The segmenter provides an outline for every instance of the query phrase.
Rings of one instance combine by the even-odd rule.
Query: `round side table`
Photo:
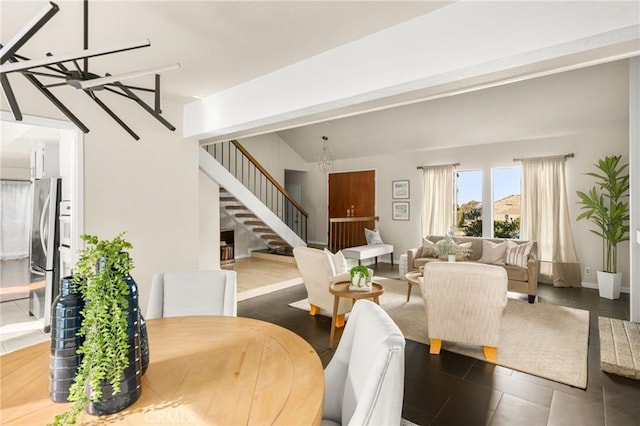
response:
[[[349,290],[350,282],[345,281],[332,284],[329,289],[330,293],[334,295],[334,303],[331,327],[329,346],[332,350],[334,347],[334,341],[336,326],[335,326],[340,297],[348,298],[352,299],[352,303],[359,299],[371,298],[375,303],[379,304],[379,296],[385,291],[380,283],[372,282],[371,290],[367,291]]]
[[[419,285],[419,278],[422,278],[423,274],[420,272],[414,271],[416,272],[410,272],[405,275],[405,279],[407,280],[408,287],[407,298],[407,302],[409,302],[413,285]]]

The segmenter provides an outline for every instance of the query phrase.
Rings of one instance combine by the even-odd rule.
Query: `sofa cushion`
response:
[[[434,257],[434,255],[435,243],[426,238],[423,238],[422,249],[421,255],[418,256],[420,257]]]
[[[529,242],[520,244],[512,241],[508,241],[508,246],[505,255],[505,264],[510,265],[518,266],[522,268],[527,268],[527,264],[529,255],[533,247],[533,242]]]
[[[505,263],[504,259],[507,248],[507,242],[495,243],[487,240],[483,240],[482,243],[483,246],[482,251],[482,255],[478,261],[482,263],[504,265]]]

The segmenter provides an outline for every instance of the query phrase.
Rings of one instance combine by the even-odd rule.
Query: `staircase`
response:
[[[283,250],[299,246],[306,246],[307,214],[304,210],[258,162],[236,141],[208,145],[200,150],[200,169],[220,186],[220,207],[222,212],[232,218],[235,222],[261,239],[268,248],[275,250]]]
[[[233,217],[236,222],[255,235],[261,238],[266,245],[271,249],[276,249],[290,245],[277,234],[265,223],[259,219],[253,212],[221,186],[220,191],[220,207],[225,211],[227,215]]]

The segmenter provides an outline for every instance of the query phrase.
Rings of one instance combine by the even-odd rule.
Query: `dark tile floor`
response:
[[[612,301],[599,298],[597,290],[577,288],[555,288],[541,283],[537,303],[551,303],[589,310],[591,314],[588,365],[588,386],[585,391],[442,350],[439,356],[429,355],[428,346],[411,341],[406,342],[405,386],[403,410],[403,417],[419,425],[599,425],[613,426],[620,425],[640,425],[640,382],[601,372],[597,316],[606,316],[629,320],[629,294],[623,294],[619,300]],[[287,289],[239,302],[238,315],[272,322],[292,330],[308,341],[316,349],[325,367],[333,353],[328,347],[330,319],[322,316],[311,317],[305,312],[286,305],[307,296],[303,284]],[[376,275],[398,277],[398,271],[385,264],[380,264],[376,269]]]

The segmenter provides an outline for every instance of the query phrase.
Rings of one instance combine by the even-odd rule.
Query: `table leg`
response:
[[[412,287],[412,283],[408,282],[407,283],[408,287],[407,298],[407,302],[409,302],[411,294]]]
[[[374,296],[374,298],[373,298],[375,303],[379,305],[379,298],[378,296]]]
[[[339,303],[339,296],[335,295],[337,296],[334,296],[334,304],[331,325],[330,337],[329,344],[329,349],[333,349],[334,345],[334,341],[336,326],[336,322]]]

